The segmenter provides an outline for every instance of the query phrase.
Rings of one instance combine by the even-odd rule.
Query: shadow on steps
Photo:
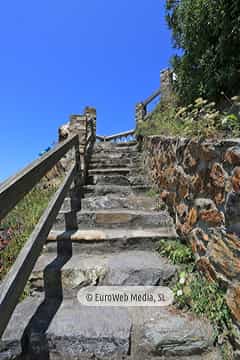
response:
[[[63,292],[61,274],[61,270],[66,263],[72,258],[72,242],[70,239],[64,240],[59,239],[57,243],[57,257],[44,269],[44,282],[45,296],[44,300],[40,305],[32,317],[25,330],[22,339],[22,359],[26,360],[50,360],[50,355],[48,347],[48,342],[46,333],[51,323],[62,303],[63,299]],[[54,287],[53,282],[49,278],[52,273],[50,270],[53,265],[55,269],[54,276]]]

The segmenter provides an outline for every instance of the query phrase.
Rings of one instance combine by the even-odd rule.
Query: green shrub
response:
[[[148,197],[152,197],[153,198],[158,196],[158,192],[154,189],[151,189],[149,190],[144,194]]]
[[[183,272],[179,274],[179,281],[173,290],[175,295],[176,303],[178,307],[188,309],[197,315],[204,316],[208,318],[213,325],[215,331],[216,337],[220,337],[224,339],[231,335],[232,329],[232,325],[231,316],[225,300],[225,292],[215,283],[211,283],[200,274],[196,272],[191,273]]]
[[[217,283],[211,283],[206,279],[196,270],[194,256],[190,248],[184,244],[174,240],[161,240],[158,245],[158,250],[161,256],[165,256],[178,266],[178,281],[173,286],[173,290],[175,297],[175,305],[179,308],[207,318],[212,324],[215,332],[216,340],[223,344],[223,353],[224,359],[229,359],[226,354],[230,354],[231,347],[228,342],[233,333],[231,315],[225,300],[225,291],[221,289]]]
[[[194,262],[194,256],[190,248],[187,246],[178,241],[170,240],[161,240],[158,245],[158,251],[160,255],[165,256],[171,260],[174,264],[190,264]]]

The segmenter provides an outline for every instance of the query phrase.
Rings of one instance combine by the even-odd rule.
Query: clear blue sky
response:
[[[38,153],[50,145],[57,139],[57,130],[60,125],[67,122],[70,114],[81,113],[86,105],[95,106],[98,112],[97,133],[103,135],[134,128],[134,109],[135,103],[145,98],[158,88],[160,70],[168,66],[173,51],[169,32],[164,17],[164,0],[123,0],[119,1],[107,0],[43,0],[39,1],[25,0],[10,0],[1,2],[0,13],[0,36],[1,42],[0,71],[0,118],[1,124],[0,181],[21,168],[37,157]]]

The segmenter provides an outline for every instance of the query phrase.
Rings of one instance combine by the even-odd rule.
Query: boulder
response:
[[[158,315],[152,318],[143,326],[142,333],[142,341],[141,345],[143,349],[148,349],[154,356],[164,356],[167,358],[173,356],[182,357],[180,356],[197,355],[202,354],[212,349],[214,342],[214,332],[208,321],[204,319],[197,319],[190,315],[177,313],[176,310],[171,311],[162,309],[158,314]]]

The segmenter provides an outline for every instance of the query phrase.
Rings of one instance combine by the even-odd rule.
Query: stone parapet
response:
[[[81,165],[81,169],[83,170],[83,174],[86,174],[87,165],[86,163],[89,156],[89,152],[96,138],[96,109],[91,107],[86,107],[83,114],[79,114],[71,115],[69,122],[63,125],[59,129],[59,142],[66,140],[70,136],[77,134],[79,135],[79,146]],[[70,167],[74,159],[74,151],[70,151],[61,161],[61,166],[66,172]]]

